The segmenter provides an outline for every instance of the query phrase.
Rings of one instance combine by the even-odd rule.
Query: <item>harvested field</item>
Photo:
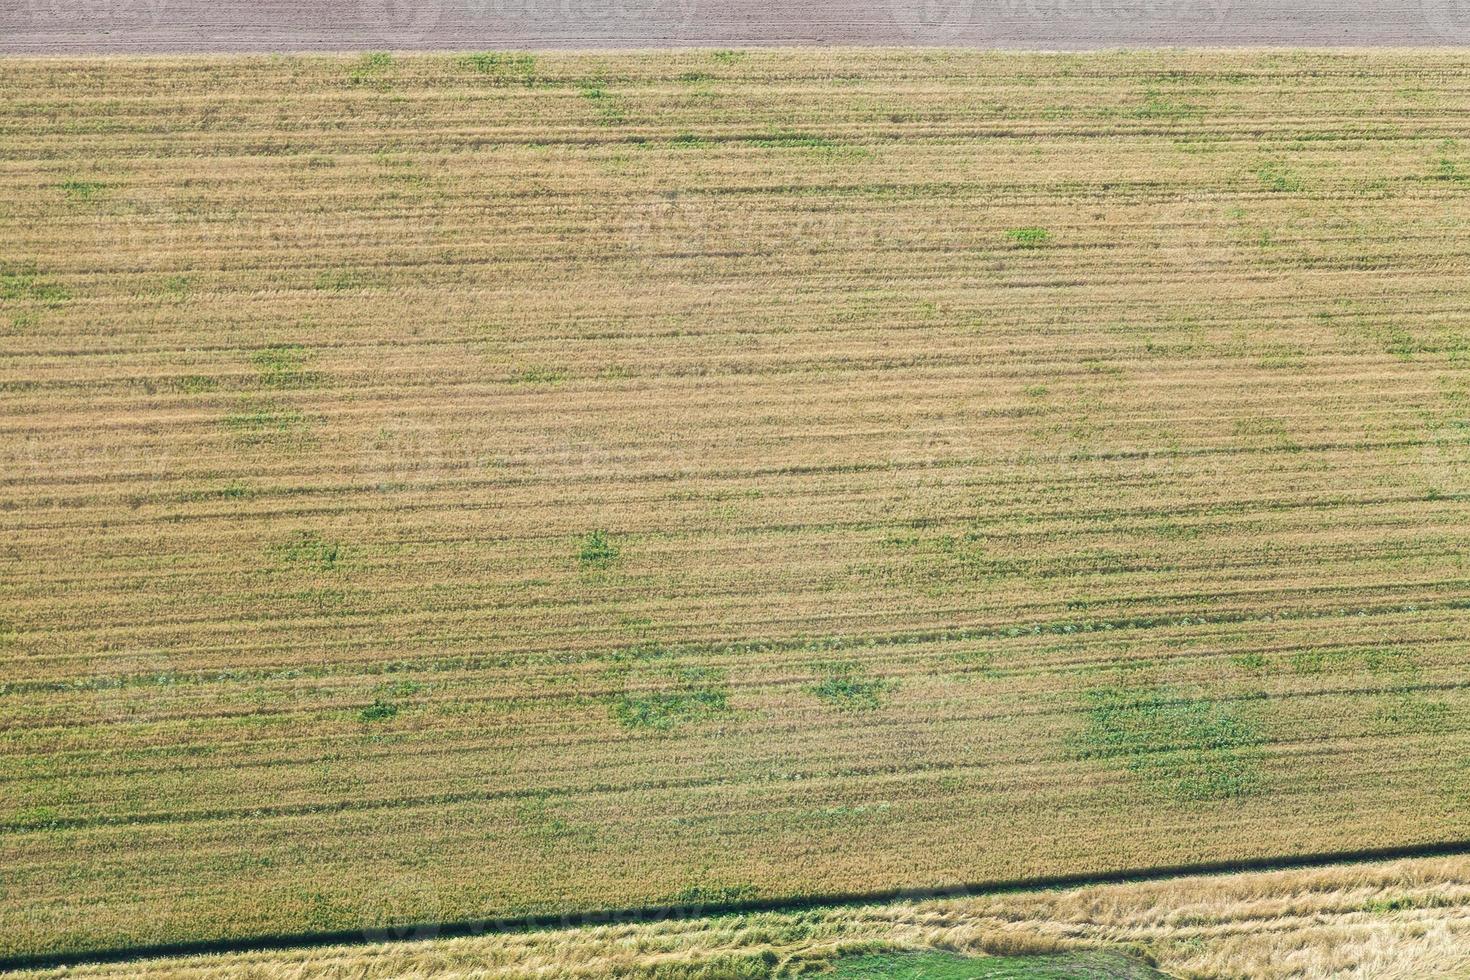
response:
[[[1449,53],[1024,56],[906,52],[695,52],[681,54],[0,61],[0,868],[0,957],[588,909],[734,903],[1458,840],[1469,832],[1470,279],[1470,63]]]
[[[716,917],[423,941],[144,961],[17,974],[14,980],[121,980],[236,980],[431,978],[438,980],[502,977],[657,978],[661,980],[725,980],[807,975],[835,967],[834,980],[889,975],[862,965],[903,962],[893,954],[956,951],[968,956],[997,957],[1021,978],[1056,976],[1028,964],[1093,966],[1087,978],[1159,976],[1145,964],[1183,978],[1249,977],[1255,980],[1407,980],[1470,976],[1470,859],[1456,858],[1391,862],[1035,892],[853,908]]]

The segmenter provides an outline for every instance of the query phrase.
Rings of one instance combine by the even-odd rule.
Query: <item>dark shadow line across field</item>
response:
[[[804,897],[657,905],[550,914],[499,916],[447,922],[425,922],[395,926],[164,943],[60,953],[24,954],[0,958],[0,971],[136,961],[159,957],[241,953],[417,941],[614,924],[624,925],[752,913],[793,911],[911,901],[948,899],[1040,889],[1146,882],[1193,875],[1217,875],[1254,871],[1286,870],[1371,861],[1470,855],[1470,839],[1399,846],[1158,866],[1106,872],[1051,875],[985,881],[932,888],[909,888],[862,892],[817,894]]]

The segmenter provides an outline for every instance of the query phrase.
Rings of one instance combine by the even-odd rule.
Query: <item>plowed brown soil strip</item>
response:
[[[229,52],[395,50],[723,48],[780,45],[912,45],[999,49],[1066,50],[1153,46],[1414,46],[1470,44],[1470,11],[1455,0],[1352,0],[1330,4],[1321,0],[806,0],[356,0],[98,0],[82,3],[59,0],[9,0],[0,7],[0,53]]]

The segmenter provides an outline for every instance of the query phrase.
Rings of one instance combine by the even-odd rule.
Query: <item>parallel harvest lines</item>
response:
[[[1470,69],[1455,52],[1019,55],[873,50],[460,57],[0,61],[0,927],[0,956],[357,929],[426,918],[449,919],[858,892],[1448,841],[1470,835],[1470,523]]]

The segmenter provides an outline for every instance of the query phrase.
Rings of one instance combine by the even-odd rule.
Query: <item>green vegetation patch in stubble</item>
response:
[[[251,353],[251,361],[259,373],[259,381],[262,386],[275,389],[297,389],[311,387],[320,383],[320,377],[305,367],[312,353],[300,344],[282,344],[268,347]]]
[[[425,685],[421,682],[410,679],[395,680],[377,685],[376,691],[383,696],[400,699],[410,697],[419,693],[425,689]]]
[[[664,685],[658,689],[625,691],[614,698],[611,707],[611,716],[625,728],[668,732],[684,724],[707,720],[729,713],[728,674],[723,670],[699,667],[672,667],[640,677]]]
[[[65,181],[57,186],[69,200],[79,202],[86,202],[101,194],[110,185],[100,182],[88,180],[73,179]]]
[[[1443,734],[1451,730],[1451,708],[1447,702],[1428,697],[1417,691],[1404,691],[1381,697],[1369,720],[1369,732],[1382,736],[1434,734]]]
[[[522,385],[552,387],[560,384],[567,380],[570,373],[561,368],[543,365],[534,365],[519,370],[512,378],[513,383]]]
[[[622,100],[607,90],[603,81],[594,79],[578,82],[578,91],[581,97],[593,106],[597,112],[599,124],[607,126],[620,125],[628,121]]]
[[[834,150],[840,147],[838,143],[825,137],[790,132],[757,135],[748,140],[751,146],[770,149],[803,149]]]
[[[1377,675],[1414,674],[1418,668],[1413,652],[1403,647],[1364,646],[1339,648],[1312,647],[1295,650],[1283,659],[1270,660],[1258,653],[1237,655],[1234,661],[1240,666],[1255,670],[1260,670],[1273,666],[1279,669],[1284,666],[1297,675],[1312,675],[1362,670]]]
[[[399,715],[406,705],[405,702],[425,690],[425,685],[421,682],[406,678],[382,682],[373,688],[374,700],[369,705],[358,712],[358,720],[364,723],[371,723],[391,720]],[[318,540],[314,539],[308,550],[313,553],[308,560],[315,560],[315,555],[319,553]],[[338,546],[332,545],[330,551],[334,555],[339,551]],[[331,564],[335,565],[335,557]]]
[[[1075,738],[1075,747],[1081,757],[1115,761],[1170,798],[1185,800],[1217,800],[1248,795],[1264,788],[1260,746],[1265,739],[1260,724],[1245,715],[1236,704],[1204,698],[1177,695],[1159,688],[1114,686],[1092,689],[1085,694],[1085,726]]]
[[[992,956],[969,957],[945,951],[911,953],[878,953],[838,959],[830,976],[835,980],[986,980],[1140,980],[1167,976],[1119,953],[1096,951],[1048,955]]]
[[[762,149],[803,151],[812,154],[830,158],[862,159],[871,157],[874,153],[868,148],[840,142],[820,135],[786,131],[779,131],[753,135],[745,139],[746,145]]]
[[[1051,240],[1052,236],[1049,230],[1041,227],[1023,227],[1010,229],[1006,233],[1007,238],[1016,248],[1029,249],[1036,249],[1041,247]]]
[[[536,58],[533,54],[517,52],[496,52],[475,53],[464,56],[459,60],[462,66],[497,83],[506,84],[513,83],[531,85],[535,83]]]
[[[991,553],[988,538],[978,532],[934,534],[915,533],[889,536],[883,545],[902,557],[901,561],[864,568],[865,572],[894,585],[901,585],[934,595],[986,585],[1006,577],[1024,574],[1031,568],[1025,562]]]
[[[883,706],[884,698],[897,686],[895,681],[870,676],[863,666],[847,662],[829,662],[818,665],[819,680],[806,689],[820,700],[841,710],[853,711],[874,710]]]
[[[361,722],[370,723],[390,720],[398,715],[401,707],[395,702],[381,697],[374,700],[372,704],[358,711],[358,718]]]
[[[1268,190],[1274,193],[1294,193],[1303,190],[1304,185],[1300,177],[1283,164],[1279,163],[1268,163],[1263,165],[1256,170],[1256,176]]]
[[[578,560],[583,568],[601,570],[610,569],[619,557],[620,549],[612,540],[609,532],[603,529],[597,529],[587,533],[581,540],[578,552]]]
[[[51,307],[58,306],[71,298],[65,287],[42,280],[37,266],[33,263],[12,265],[0,265],[0,300],[32,302]]]
[[[1362,911],[1375,915],[1388,915],[1405,911],[1453,907],[1457,904],[1453,896],[1442,894],[1401,894],[1370,899],[1361,906]]]
[[[199,394],[214,391],[219,387],[219,380],[214,377],[203,375],[186,375],[164,380],[161,385],[167,390],[188,394]]]
[[[335,570],[344,557],[344,547],[338,542],[326,539],[315,531],[300,531],[271,549],[272,553],[283,566],[328,571]]]
[[[179,491],[176,500],[185,503],[194,503],[214,501],[233,501],[246,500],[255,496],[258,492],[255,488],[236,480],[223,485],[190,488]]]
[[[592,843],[595,839],[595,832],[592,827],[569,820],[555,811],[553,801],[545,794],[538,794],[524,799],[517,807],[516,814],[522,832],[528,841],[540,849],[550,851],[575,843]]]
[[[1438,168],[1433,176],[1436,180],[1458,183],[1470,182],[1470,174],[1465,173],[1452,159],[1442,158],[1439,162]]]
[[[1401,646],[1374,646],[1355,647],[1343,650],[1340,657],[1350,665],[1359,664],[1370,673],[1379,674],[1411,673],[1417,671],[1418,664],[1413,649]]]
[[[1235,435],[1240,438],[1245,445],[1255,448],[1289,452],[1300,452],[1302,447],[1291,435],[1283,419],[1261,416],[1236,419],[1232,427]]]
[[[365,271],[349,269],[330,269],[319,272],[313,283],[313,288],[320,291],[348,292],[362,290],[375,285],[375,279]]]
[[[311,434],[312,422],[305,414],[294,408],[273,403],[261,403],[221,419],[221,425],[231,436],[236,444],[241,446],[286,448],[304,443]]]
[[[195,288],[195,283],[192,276],[185,274],[177,274],[168,276],[148,286],[145,295],[160,296],[178,302],[185,300],[192,294]]]
[[[1180,101],[1157,90],[1151,89],[1147,93],[1143,104],[1129,113],[1133,118],[1146,119],[1166,119],[1187,120],[1200,118],[1203,114],[1201,108],[1197,105]]]
[[[1093,951],[1064,954],[1023,956],[962,956],[953,952],[935,951],[859,955],[838,959],[830,976],[835,980],[941,980],[1141,980],[1167,975],[1116,952]]]
[[[385,89],[389,83],[386,76],[394,64],[394,56],[385,52],[371,52],[363,54],[352,66],[347,77],[349,86],[374,86]]]

